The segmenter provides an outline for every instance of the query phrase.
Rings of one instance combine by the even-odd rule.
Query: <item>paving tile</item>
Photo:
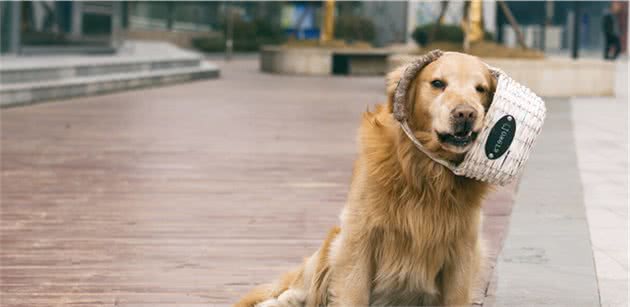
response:
[[[628,280],[616,280],[600,279],[599,284],[601,299],[601,307],[623,307],[628,306]]]

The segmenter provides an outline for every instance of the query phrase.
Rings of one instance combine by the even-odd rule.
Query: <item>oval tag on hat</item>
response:
[[[485,152],[488,159],[493,160],[497,159],[506,153],[512,142],[516,131],[516,122],[513,116],[509,115],[505,115],[497,121],[490,131],[485,146]]]

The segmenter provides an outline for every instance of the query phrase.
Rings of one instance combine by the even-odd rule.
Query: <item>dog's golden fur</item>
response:
[[[471,288],[481,260],[481,240],[479,236],[482,198],[488,188],[487,184],[455,175],[420,152],[400,129],[400,125],[392,116],[392,94],[403,69],[399,69],[388,75],[388,103],[377,107],[373,112],[365,112],[361,121],[359,133],[359,156],[355,163],[348,200],[341,216],[341,229],[336,228],[331,231],[321,247],[296,270],[284,276],[279,283],[257,288],[244,297],[236,306],[368,306],[466,305],[470,303]],[[465,55],[448,53],[424,69],[416,79],[407,96],[415,98],[410,123],[418,139],[435,154],[452,161],[460,160],[463,153],[450,150],[440,142],[433,131],[436,121],[435,101],[448,94],[462,101],[449,101],[449,104],[468,103],[481,110],[489,104],[493,82],[489,72],[478,59]],[[451,91],[436,92],[426,85],[436,76],[448,80],[452,87]],[[474,88],[480,84],[488,88],[488,93],[475,93]]]

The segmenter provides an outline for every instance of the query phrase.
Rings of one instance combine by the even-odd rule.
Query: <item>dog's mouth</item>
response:
[[[452,133],[442,133],[436,132],[439,140],[441,144],[450,145],[459,148],[464,148],[468,146],[474,142],[478,136],[478,132],[472,131],[467,131],[469,132],[450,134]]]

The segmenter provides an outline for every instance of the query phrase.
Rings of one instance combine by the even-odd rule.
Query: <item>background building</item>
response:
[[[55,1],[34,1],[14,2],[2,1],[0,5],[0,14],[1,18],[0,31],[2,35],[1,46],[2,53],[77,52],[110,52],[121,44],[122,10],[122,2],[93,1],[87,2]]]
[[[522,28],[528,45],[533,48],[543,49],[550,52],[570,49],[572,44],[574,28],[574,22],[578,20],[580,32],[579,48],[587,51],[603,49],[604,37],[602,30],[603,17],[605,12],[610,6],[612,1],[509,1],[507,4]],[[499,41],[511,45],[516,45],[515,36],[503,12],[498,10],[496,19],[497,37]],[[618,17],[623,50],[625,51],[627,44],[627,28],[628,2],[620,1],[623,8]],[[544,33],[542,29],[547,29]]]
[[[163,2],[136,1],[124,2],[89,1],[34,1],[12,2],[0,2],[0,49],[2,53],[26,54],[48,52],[113,52],[127,39],[156,40],[168,41],[187,48],[203,46],[202,51],[224,51],[228,21],[233,17],[235,45],[243,51],[256,51],[261,44],[281,42],[289,37],[296,39],[313,39],[319,36],[322,2],[291,1],[275,2],[186,2],[167,1]],[[571,49],[575,22],[579,23],[579,48],[583,50],[598,50],[603,49],[602,16],[612,1],[507,1],[506,3],[522,29],[527,46],[551,52],[561,52]],[[440,10],[440,2],[434,1],[336,1],[336,21],[340,24],[337,28],[342,38],[348,40],[348,33],[367,30],[357,38],[366,40],[378,47],[402,43],[411,43],[410,37],[415,27],[435,22]],[[496,1],[483,1],[483,18],[486,31],[494,34],[496,40],[510,46],[516,46],[516,35]],[[463,10],[463,2],[450,1],[443,23],[459,25]],[[622,10],[617,16],[620,24],[622,47],[626,50],[628,22],[628,3],[621,0]]]

